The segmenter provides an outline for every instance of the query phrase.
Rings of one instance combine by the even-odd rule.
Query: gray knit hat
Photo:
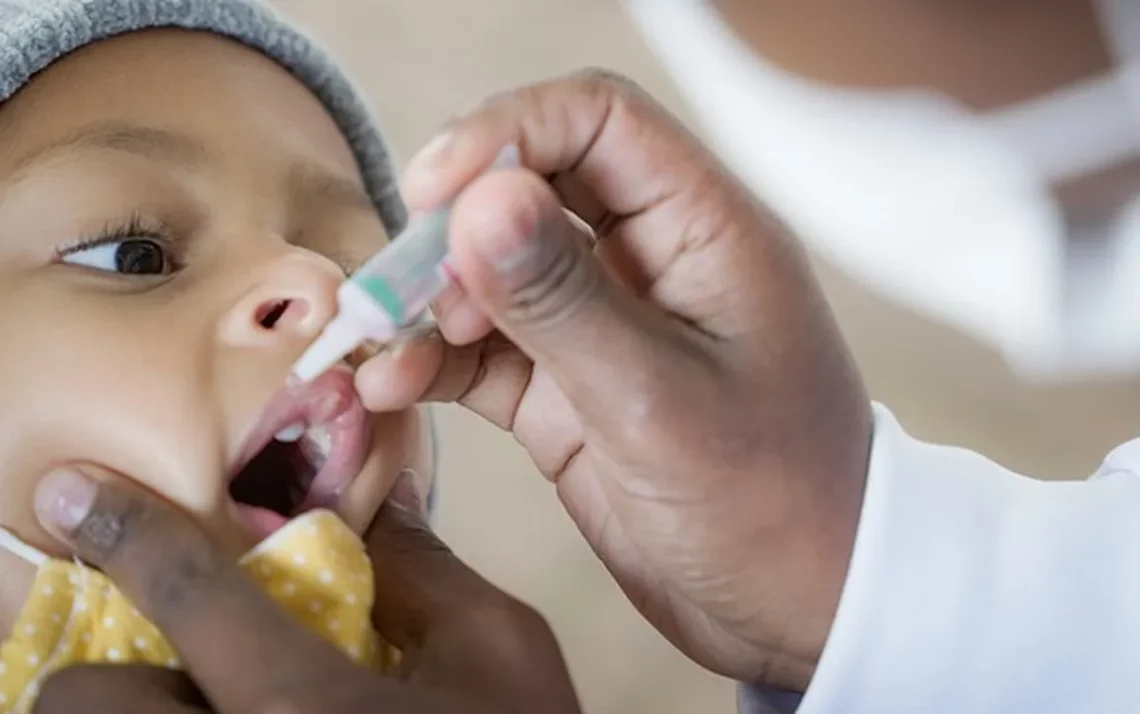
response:
[[[18,92],[36,73],[71,52],[104,39],[138,30],[158,28],[178,28],[211,32],[234,39],[267,55],[295,75],[322,101],[353,149],[367,188],[390,235],[395,236],[404,226],[407,212],[399,196],[390,154],[359,94],[327,54],[260,0],[0,0],[0,104]]]

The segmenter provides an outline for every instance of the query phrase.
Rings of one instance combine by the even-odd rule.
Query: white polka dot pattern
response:
[[[131,663],[179,668],[177,655],[154,626],[142,617],[105,576],[71,561],[51,560],[40,567],[34,589],[7,641],[0,648],[0,714],[23,714],[32,708],[39,683],[58,668],[79,663]],[[379,671],[390,670],[398,661],[398,651],[380,642],[370,622],[374,591],[372,567],[360,539],[332,512],[321,510],[308,513],[281,529],[241,560],[251,577],[292,616],[330,641],[360,665]]]

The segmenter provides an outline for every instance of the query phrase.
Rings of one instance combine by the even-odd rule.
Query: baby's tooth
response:
[[[294,443],[301,439],[305,434],[305,426],[299,423],[288,426],[277,433],[274,438],[279,442],[288,443]]]
[[[312,451],[312,456],[318,457],[321,463],[326,461],[331,451],[331,434],[328,428],[317,426],[309,429],[305,434],[305,445],[309,447]]]

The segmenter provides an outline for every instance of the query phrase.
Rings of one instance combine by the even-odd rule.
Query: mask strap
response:
[[[982,116],[983,120],[1036,169],[1039,175],[1048,180],[1064,179],[1103,169],[1140,154],[1140,4],[1132,0],[1095,0],[1103,36],[1118,66],[1103,76],[1069,85],[1037,99],[1022,102]]]
[[[1102,33],[1118,65],[1116,73],[1130,100],[1135,123],[1140,127],[1140,5],[1133,0],[1097,0],[1096,6],[1100,20]]]
[[[0,549],[7,551],[27,562],[38,567],[42,565],[50,560],[49,556],[27,544],[21,540],[12,533],[4,528],[0,528]]]
[[[1036,170],[1037,174],[1047,180],[1058,180],[1098,170],[1116,164],[1123,158],[1140,154],[1140,122],[1128,86],[1119,74],[1114,73],[1064,87],[1039,98],[1022,102],[978,116],[982,121]]]

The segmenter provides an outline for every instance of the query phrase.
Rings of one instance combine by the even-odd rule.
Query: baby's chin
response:
[[[225,550],[236,559],[240,559],[267,539],[284,529],[292,522],[305,516],[317,508],[297,512],[287,516],[266,509],[244,506],[240,504],[231,504],[230,511],[223,519],[210,519],[202,524]],[[327,509],[336,512],[336,507]]]

